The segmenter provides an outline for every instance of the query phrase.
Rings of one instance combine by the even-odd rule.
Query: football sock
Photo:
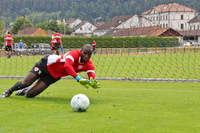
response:
[[[11,92],[19,90],[24,88],[22,84],[22,82],[17,82],[16,84],[9,89],[10,92],[11,90]]]

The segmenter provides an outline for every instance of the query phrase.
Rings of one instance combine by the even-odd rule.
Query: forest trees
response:
[[[14,23],[13,23],[11,27],[12,27],[11,30],[12,34],[17,34],[18,32],[19,31],[27,27],[33,27],[33,25],[28,18],[21,16],[19,17],[18,17]]]
[[[38,28],[41,28],[47,31],[49,30],[52,31],[58,31],[60,33],[66,35],[64,34],[68,34],[68,35],[72,33],[72,29],[70,28],[66,25],[64,27],[64,24],[57,24],[57,22],[53,20],[49,20],[51,21],[46,21],[36,24],[37,29]]]
[[[189,7],[194,9],[198,12],[200,8],[200,4],[199,0],[0,0],[0,17],[4,19],[4,21],[9,22],[13,22],[18,16],[22,16],[26,15],[30,19],[33,24],[36,24],[40,22],[51,20],[51,19],[56,20],[60,20],[69,18],[73,17],[74,18],[79,18],[83,20],[90,20],[100,17],[103,19],[100,21],[105,21],[110,19],[115,16],[126,15],[130,15],[137,14],[139,15],[145,11],[153,7],[161,4],[172,3],[178,3]]]

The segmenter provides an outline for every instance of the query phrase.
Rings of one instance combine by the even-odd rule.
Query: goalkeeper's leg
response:
[[[46,85],[42,80],[38,80],[40,81],[36,81],[38,82],[31,88],[26,91],[26,97],[31,98],[35,97],[36,96],[45,90],[48,86],[49,85]]]
[[[36,74],[32,72],[29,72],[29,73],[23,81],[18,82],[13,86],[2,94],[1,97],[3,98],[8,97],[15,91],[20,90],[29,86],[35,81],[37,80],[39,76]]]
[[[36,96],[42,92],[52,84],[61,79],[59,78],[56,79],[54,78],[49,74],[47,74],[40,77],[40,78],[32,88],[28,89],[26,93],[26,97],[31,98]]]

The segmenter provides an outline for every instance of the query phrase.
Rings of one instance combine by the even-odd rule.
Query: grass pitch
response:
[[[74,80],[69,80],[63,79],[51,86],[40,95],[34,98],[30,99],[13,95],[11,97],[4,99],[0,99],[0,133],[123,133],[196,133],[200,132],[200,114],[199,116],[200,108],[200,83],[177,83],[155,82],[141,82],[101,81],[102,88],[97,91],[92,89],[86,89],[81,86]],[[76,93],[84,93],[89,97],[91,104],[87,112],[79,113],[73,112],[70,106],[70,100]],[[0,94],[7,88],[14,84],[17,80],[0,80]]]
[[[98,55],[92,56],[92,61],[95,66],[96,70],[96,76],[105,78],[151,78],[174,79],[199,79],[200,75],[200,52],[194,52],[190,53],[173,53],[151,54],[117,55]],[[0,76],[26,76],[27,72],[31,70],[35,63],[40,60],[43,56],[25,56],[21,58],[19,57],[13,57],[10,59],[4,58],[0,58]],[[80,76],[85,76],[84,74]]]

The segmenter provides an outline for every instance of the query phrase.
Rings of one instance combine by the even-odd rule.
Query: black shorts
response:
[[[51,47],[51,50],[58,50],[58,48],[56,47]]]
[[[55,43],[55,46],[50,49],[52,50],[58,50],[60,47],[60,43]]]
[[[60,79],[61,78],[57,78],[55,79],[47,70],[47,60],[48,56],[43,57],[39,62],[37,62],[30,72],[34,73],[38,75],[41,81],[42,81],[48,86],[53,83],[54,83]]]
[[[12,47],[10,46],[6,46],[5,49],[5,51],[12,51]]]

